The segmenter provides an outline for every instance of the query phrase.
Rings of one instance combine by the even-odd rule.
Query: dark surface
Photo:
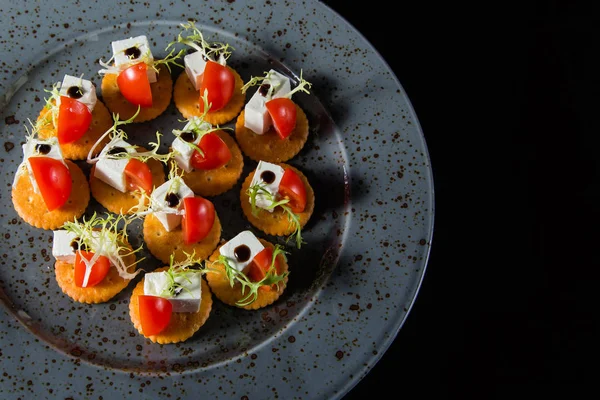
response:
[[[432,160],[436,203],[435,228],[429,265],[419,294],[412,310],[393,344],[369,373],[344,399],[360,399],[372,396],[376,388],[392,389],[393,398],[427,397],[436,393],[437,398],[514,398],[526,395],[535,398],[577,398],[591,388],[598,373],[598,260],[599,160],[600,52],[600,12],[587,6],[547,3],[491,6],[461,6],[451,1],[444,6],[421,2],[401,2],[396,13],[385,7],[351,7],[344,1],[327,1],[330,6],[357,28],[388,62],[410,98],[422,126]]]

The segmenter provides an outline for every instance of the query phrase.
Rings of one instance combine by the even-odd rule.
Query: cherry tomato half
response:
[[[147,64],[140,62],[129,67],[120,73],[117,78],[117,84],[122,95],[132,104],[145,108],[152,106],[152,95],[150,83],[147,74]]]
[[[168,325],[170,321],[172,312],[172,303],[167,299],[157,296],[143,295],[138,295],[138,307],[143,334],[147,336],[155,335],[163,331]]]
[[[108,258],[104,256],[99,256],[98,258],[92,266],[90,274],[88,278],[87,284],[85,287],[93,287],[102,281],[107,274],[110,268],[110,262]],[[74,268],[74,281],[77,287],[84,287],[83,285],[86,271],[86,265],[83,259],[90,261],[94,255],[93,252],[79,250],[76,253]]]
[[[199,196],[187,197],[183,199],[185,212],[182,218],[182,227],[184,243],[189,245],[198,242],[206,237],[212,228],[215,218],[215,209],[212,202]]]
[[[153,190],[153,178],[152,173],[147,164],[137,159],[133,158],[129,160],[129,161],[124,171],[126,176],[126,181],[128,189],[132,191],[139,189],[143,190],[148,194]]]
[[[306,204],[306,189],[300,177],[295,171],[290,168],[286,168],[285,170],[279,186],[279,193],[281,196],[290,200],[288,204],[293,212],[297,213],[304,211]]]
[[[267,101],[265,105],[272,119],[274,128],[282,140],[288,137],[294,129],[296,124],[296,116],[297,110],[294,102],[287,98],[277,98]]]
[[[49,211],[53,211],[66,203],[70,196],[72,185],[72,181],[69,169],[60,161],[56,159],[48,157],[29,157],[28,161],[33,172],[34,177],[39,188],[43,199]]]
[[[204,112],[203,100],[202,97],[204,94],[205,90],[208,90],[208,102],[210,105],[210,111],[216,111],[224,107],[230,100],[233,95],[235,87],[235,78],[232,72],[227,67],[212,61],[207,61],[199,90],[200,96],[199,102],[200,106],[200,112]]]
[[[57,136],[59,143],[64,144],[73,142],[81,138],[87,131],[92,121],[92,115],[87,106],[79,101],[75,99],[65,96],[61,96],[59,110],[57,126]]]
[[[249,265],[247,275],[249,279],[253,282],[257,282],[263,279],[271,266],[273,255],[273,249],[269,247],[265,247],[262,251],[257,254]],[[277,258],[275,261],[275,269],[278,274],[281,274],[279,261]]]
[[[223,140],[214,132],[209,133],[204,135],[200,141],[198,146],[204,154],[204,158],[198,151],[194,151],[191,161],[192,166],[196,169],[207,170],[219,168],[225,165],[231,158],[231,152]]]

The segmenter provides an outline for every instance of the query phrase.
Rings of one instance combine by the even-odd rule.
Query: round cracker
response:
[[[175,262],[180,262],[186,260],[188,256],[184,253],[190,254],[194,253],[196,258],[200,261],[207,259],[220,241],[222,227],[215,210],[215,218],[213,226],[207,236],[202,240],[194,244],[188,245],[184,244],[181,225],[168,233],[160,221],[152,214],[147,215],[144,219],[143,228],[143,235],[145,243],[150,253],[163,262],[168,264],[173,253]]]
[[[113,120],[107,108],[99,98],[92,112],[92,121],[88,130],[81,138],[73,142],[64,144],[59,144],[64,158],[74,160],[83,160],[87,158],[89,152],[98,140],[113,124]],[[57,133],[56,128],[53,123],[50,108],[43,107],[38,117],[38,121],[44,120],[44,123],[40,125],[38,136],[42,138],[56,137]],[[108,135],[95,147],[93,155],[97,155],[109,141]]]
[[[171,319],[165,330],[156,335],[147,336],[143,333],[139,311],[139,295],[144,295],[144,278],[134,287],[130,300],[129,309],[131,321],[138,332],[155,343],[165,344],[182,342],[193,336],[207,320],[211,312],[213,300],[212,299],[211,291],[204,279],[201,279],[201,295],[200,310],[195,313],[179,313],[175,312],[171,314]],[[163,267],[155,270],[155,272],[165,271],[169,267]]]
[[[296,104],[297,115],[296,118],[296,126],[289,136],[285,139],[281,139],[272,126],[265,134],[259,135],[244,126],[245,120],[245,111],[241,112],[237,119],[235,129],[236,139],[243,153],[250,158],[256,161],[262,160],[274,163],[287,161],[297,155],[304,146],[308,138],[309,130],[308,120],[303,110]]]
[[[122,278],[119,274],[117,268],[112,266],[103,280],[95,286],[82,288],[75,285],[74,278],[74,264],[58,261],[55,264],[55,276],[59,286],[64,293],[75,301],[83,303],[93,304],[106,302],[122,291],[129,284],[130,280]],[[137,259],[133,253],[124,257],[125,264],[131,267]]]
[[[280,207],[276,207],[272,213],[266,210],[257,207],[257,216],[253,216],[250,199],[247,193],[256,170],[253,170],[246,178],[242,185],[240,195],[240,199],[243,212],[246,217],[252,225],[264,232],[271,235],[291,235],[295,230],[295,226],[291,224],[288,218],[288,214]],[[305,208],[303,212],[297,213],[301,226],[304,227],[310,218],[313,212],[315,204],[315,196],[313,190],[304,174],[296,168],[290,165],[283,163],[276,163],[284,169],[290,168],[296,172],[304,184],[306,191],[307,200]]]
[[[237,182],[242,174],[244,165],[243,156],[239,147],[233,138],[226,132],[220,130],[215,132],[225,143],[228,147],[231,153],[231,158],[229,162],[222,167],[211,170],[193,170],[190,172],[183,172],[182,177],[187,186],[198,195],[205,197],[219,195],[231,189]],[[179,174],[183,170],[178,169]]]
[[[96,165],[91,168],[89,181],[92,195],[97,201],[109,211],[118,214],[132,214],[132,208],[139,205],[141,193],[137,191],[131,192],[122,192],[94,176]],[[154,189],[165,182],[165,176],[164,165],[159,161],[155,159],[150,159],[146,161],[152,174]],[[147,151],[144,147],[138,146],[138,151]],[[149,201],[146,198],[144,205]]]
[[[241,90],[244,84],[243,80],[235,70],[228,66],[229,70],[234,74],[235,80],[235,85],[234,92],[231,99],[224,107],[219,110],[210,112],[203,116],[203,111],[200,111],[200,93],[196,89],[185,72],[180,73],[175,83],[174,92],[174,102],[177,108],[184,118],[189,119],[193,116],[203,117],[204,121],[208,122],[213,125],[217,125],[226,123],[234,119],[241,111],[245,103],[246,95]]]
[[[61,227],[65,222],[73,220],[80,217],[85,211],[90,199],[90,189],[86,178],[80,167],[71,161],[65,160],[66,165],[69,169],[72,181],[72,187],[70,196],[66,203],[61,207],[52,211],[49,211],[40,193],[36,193],[27,172],[23,173],[12,187],[12,199],[13,205],[18,215],[27,223],[37,228],[47,229],[52,230]]]
[[[172,97],[173,83],[170,71],[163,63],[158,66],[157,82],[150,83],[153,103],[151,107],[142,107],[133,122],[142,122],[154,119],[163,113],[169,105]],[[131,118],[138,110],[138,106],[131,103],[121,94],[117,82],[118,74],[110,74],[108,73],[104,75],[101,84],[102,96],[109,110],[114,114],[118,114],[120,120],[126,120]]]
[[[208,260],[214,264],[208,263],[211,269],[219,270],[217,272],[207,271],[206,278],[213,294],[222,302],[229,305],[248,310],[254,310],[262,308],[275,302],[281,295],[285,289],[288,281],[287,275],[282,282],[277,287],[277,289],[265,290],[259,289],[257,299],[250,304],[243,306],[235,304],[245,297],[247,293],[242,293],[242,286],[237,280],[233,287],[230,284],[225,272],[225,267],[220,263],[216,263],[220,254],[219,250],[222,244],[212,253]],[[289,268],[285,257],[279,254],[278,259],[281,269],[281,273],[287,272]],[[276,248],[273,244],[259,237],[260,242],[266,247]]]

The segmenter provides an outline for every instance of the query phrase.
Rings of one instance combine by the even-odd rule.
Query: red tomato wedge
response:
[[[56,159],[48,157],[29,157],[28,161],[31,167],[35,179],[43,199],[49,211],[52,211],[64,205],[70,197],[72,186],[72,181],[69,169],[60,161]]]
[[[57,136],[59,143],[64,144],[73,142],[81,138],[87,131],[92,121],[92,115],[87,106],[79,101],[75,99],[65,96],[61,96],[59,110],[57,126]]]
[[[296,116],[297,110],[294,102],[287,98],[278,98],[268,101],[265,105],[273,122],[274,127],[281,139],[286,139],[294,129],[296,124]]]
[[[110,268],[110,260],[105,256],[99,256],[98,258],[92,266],[90,274],[88,278],[87,285],[84,287],[93,287],[102,281],[107,274]],[[76,253],[74,268],[74,280],[77,287],[83,287],[86,270],[86,265],[83,259],[90,261],[94,255],[94,252],[83,251],[79,250]]]
[[[263,279],[271,266],[273,255],[273,250],[269,247],[265,247],[262,251],[257,254],[249,265],[247,273],[248,278],[253,282],[257,282]],[[279,261],[277,258],[275,261],[275,268],[277,273],[280,274],[280,268]]]
[[[215,132],[211,132],[204,135],[200,141],[198,146],[204,154],[204,158],[198,151],[194,151],[191,161],[192,166],[196,169],[209,170],[219,168],[225,165],[231,158],[231,153],[228,147],[222,139]]]
[[[164,330],[168,325],[170,321],[172,312],[172,303],[167,299],[157,296],[143,295],[138,295],[138,301],[139,315],[143,333],[144,335],[149,336],[158,334]]]
[[[212,202],[199,196],[183,198],[185,212],[182,218],[182,227],[184,242],[187,245],[196,243],[204,239],[208,234],[212,228],[215,218],[215,209]]]
[[[290,200],[288,205],[294,213],[303,212],[306,206],[306,190],[303,182],[298,174],[290,168],[286,168],[279,185],[279,193],[281,197],[286,198]]]
[[[126,180],[127,188],[132,191],[140,189],[149,194],[153,188],[153,178],[152,173],[147,164],[137,159],[133,158],[129,160],[129,161],[124,171],[126,176]]]
[[[217,111],[224,107],[230,100],[233,95],[235,87],[235,78],[230,69],[214,61],[207,61],[199,90],[200,96],[199,102],[200,108],[200,112],[204,112],[204,103],[202,97],[204,94],[205,90],[208,90],[208,102],[210,105],[210,111]]]
[[[117,82],[120,92],[130,103],[145,108],[152,106],[152,95],[150,83],[147,76],[147,64],[140,62],[122,71],[117,78]]]

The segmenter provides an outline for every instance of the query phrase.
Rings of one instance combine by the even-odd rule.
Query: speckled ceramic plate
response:
[[[15,5],[0,1],[0,40],[1,178],[0,297],[4,306],[0,312],[0,398],[151,398],[160,397],[181,398],[202,393],[203,397],[240,399],[279,398],[333,399],[342,397],[370,370],[396,336],[413,303],[426,267],[433,226],[433,184],[426,145],[416,116],[399,82],[370,44],[344,20],[320,2],[242,1],[153,3],[108,1],[98,2],[40,2]],[[272,67],[296,80],[300,73],[313,84],[310,94],[296,94],[294,99],[306,112],[311,127],[309,142],[289,163],[304,171],[316,193],[316,209],[303,234],[307,243],[301,250],[289,248],[290,281],[285,293],[276,303],[255,313],[233,308],[216,300],[207,323],[190,339],[178,345],[156,345],[139,335],[130,322],[127,306],[133,283],[108,303],[93,305],[76,304],[62,293],[54,278],[50,231],[34,228],[20,220],[11,203],[11,184],[22,155],[21,148],[28,119],[36,119],[51,85],[68,73],[100,83],[98,59],[110,59],[110,41],[147,34],[158,57],[165,55],[164,49],[180,30],[179,23],[194,18],[208,39],[228,42],[235,50],[228,63],[246,80]],[[223,238],[229,238],[244,229],[253,229],[244,218],[239,203],[240,182],[230,191],[212,199],[223,224]],[[172,103],[164,114],[152,122],[124,127],[133,143],[146,144],[158,129],[169,143],[172,129],[181,127],[180,115]],[[130,226],[130,237],[134,245],[142,244],[139,225]],[[161,264],[145,251],[144,269],[151,270]],[[257,165],[245,158],[244,177]],[[92,200],[87,214],[104,209]]]

